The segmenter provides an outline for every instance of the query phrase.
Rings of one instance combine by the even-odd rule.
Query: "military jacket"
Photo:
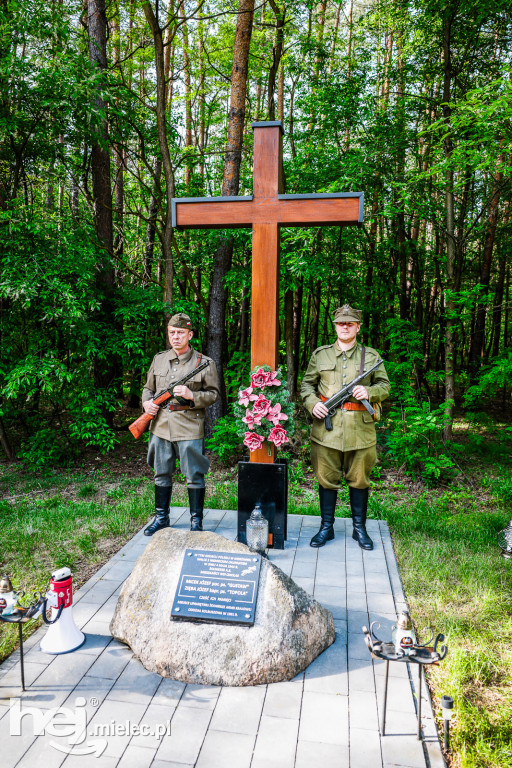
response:
[[[150,425],[150,430],[157,436],[170,441],[190,440],[202,438],[204,434],[205,409],[219,399],[220,393],[216,366],[212,359],[202,355],[201,362],[209,361],[209,366],[194,376],[185,383],[194,394],[193,407],[188,410],[178,411],[170,411],[162,405]],[[153,359],[142,394],[142,402],[152,399],[156,393],[168,388],[195,368],[200,354],[192,348],[187,352],[179,357],[172,348],[157,354]],[[172,403],[178,402],[173,398]]]
[[[362,345],[357,343],[348,351],[342,351],[336,343],[315,349],[301,385],[301,397],[306,408],[311,415],[315,405],[321,400],[320,395],[329,398],[359,375]],[[370,447],[376,444],[376,435],[374,418],[366,411],[350,411],[339,408],[332,418],[333,431],[326,431],[324,419],[313,418],[311,441],[343,451],[349,451]],[[360,383],[368,390],[370,403],[379,403],[389,395],[390,383],[383,364]],[[366,346],[364,369],[370,368],[381,358],[376,350]],[[354,398],[350,398],[349,402],[359,402]]]

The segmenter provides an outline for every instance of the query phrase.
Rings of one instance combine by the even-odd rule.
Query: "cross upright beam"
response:
[[[172,203],[172,223],[174,228],[229,228],[252,227],[252,289],[251,312],[251,366],[267,365],[276,370],[278,366],[280,226],[362,225],[364,192],[287,195],[283,193],[284,183],[282,157],[283,128],[279,121],[253,123],[254,134],[253,195],[241,197],[194,198],[173,198]],[[274,462],[273,445],[271,451],[260,449],[251,453],[251,461]]]

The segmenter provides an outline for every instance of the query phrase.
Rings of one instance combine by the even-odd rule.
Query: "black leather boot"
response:
[[[188,488],[191,524],[190,529],[192,531],[202,531],[203,529],[202,525],[205,494],[205,488],[197,488]]]
[[[369,489],[358,489],[349,487],[350,504],[352,513],[353,527],[352,538],[357,541],[360,547],[365,550],[373,550],[373,543],[366,530],[367,507],[368,503]]]
[[[165,528],[170,527],[169,514],[169,510],[172,491],[172,486],[165,486],[155,485],[155,517],[153,521],[144,531],[144,535],[151,536],[157,531]]]
[[[327,489],[319,485],[320,508],[321,514],[321,526],[318,532],[310,541],[310,546],[315,547],[320,547],[324,546],[326,542],[335,538],[333,525],[334,525],[335,510],[337,497],[337,489]]]

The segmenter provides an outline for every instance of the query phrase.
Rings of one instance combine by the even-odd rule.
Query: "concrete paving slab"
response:
[[[390,663],[386,736],[380,736],[378,720],[383,694],[384,663],[369,656],[360,627],[376,619],[382,626],[376,633],[387,638],[398,612],[406,604],[387,524],[371,520],[368,526],[375,543],[373,552],[363,552],[351,538],[351,519],[335,518],[336,538],[320,550],[309,546],[310,537],[318,530],[319,517],[289,517],[289,537],[284,550],[269,550],[269,558],[334,613],[337,641],[292,681],[244,688],[189,685],[147,672],[126,646],[111,638],[109,625],[122,584],[150,540],[140,532],[76,592],[74,603],[75,620],[87,635],[86,645],[72,654],[56,657],[42,653],[38,646],[47,629],[42,628],[24,643],[28,689],[21,697],[21,708],[35,707],[48,714],[51,707],[83,708],[88,724],[87,744],[94,738],[96,725],[110,726],[106,748],[99,757],[80,754],[80,745],[69,747],[69,737],[34,733],[31,714],[24,717],[21,736],[11,735],[10,694],[19,694],[19,651],[0,665],[0,743],[7,745],[2,754],[2,768],[73,768],[90,764],[97,768],[273,768],[441,768],[445,768],[426,687],[422,685],[422,725],[426,740],[423,746],[416,738],[415,690],[418,670],[415,665]],[[206,510],[206,527],[234,540],[236,536],[236,511]],[[171,515],[179,529],[189,530],[188,508],[173,508]],[[132,731],[121,729],[128,722]]]
[[[318,742],[310,742],[299,739],[297,746],[295,768],[313,768],[316,766],[319,768],[347,768],[349,765],[349,750],[348,746],[343,746]],[[367,764],[364,768],[371,768]]]
[[[258,731],[265,694],[265,686],[258,686],[254,687],[225,687],[221,689],[215,708],[210,727],[216,731],[226,731],[239,734],[256,735]]]
[[[300,739],[307,741],[318,741],[325,743],[347,746],[349,742],[348,711],[348,697],[322,693],[304,691],[300,723]]]
[[[294,768],[299,720],[274,717],[263,715],[260,724],[255,746],[251,768]]]
[[[246,734],[221,731],[216,731],[210,728],[207,733],[196,764],[196,768],[239,768],[250,768],[255,736]]]
[[[299,719],[302,701],[303,685],[303,680],[293,682],[284,682],[268,684],[262,714],[266,716],[281,718]]]
[[[171,722],[171,734],[164,736],[156,754],[158,760],[195,765],[206,735],[212,714],[211,709],[178,706]]]

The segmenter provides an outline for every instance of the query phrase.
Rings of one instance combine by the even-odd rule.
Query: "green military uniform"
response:
[[[332,415],[332,430],[326,430],[325,418],[316,418],[322,415],[321,403],[335,394],[357,377],[373,367],[381,358],[375,350],[357,343],[362,313],[346,304],[336,310],[333,318],[338,338],[335,343],[318,348],[313,354],[301,386],[301,395],[305,406],[313,418],[311,437],[311,454],[312,464],[319,483],[319,496],[321,519],[320,529],[310,541],[311,547],[321,547],[335,537],[334,524],[337,496],[343,474],[348,485],[353,527],[352,537],[364,551],[373,549],[373,543],[366,530],[366,522],[369,490],[369,475],[376,462],[376,434],[374,418],[357,398],[352,397]],[[380,416],[380,404],[389,394],[390,384],[383,364],[360,381],[359,386],[368,393],[368,399],[375,409],[375,417]]]
[[[369,475],[376,462],[376,435],[374,418],[365,410],[345,410],[340,407],[332,418],[332,432],[326,429],[324,419],[313,418],[311,437],[311,453],[313,467],[320,483],[325,488],[340,489],[343,467],[347,482],[353,488],[369,488]],[[336,342],[316,349],[312,356],[301,386],[301,395],[305,406],[310,415],[322,396],[328,399],[359,374],[363,346],[357,342],[349,351],[342,351]],[[383,364],[360,383],[368,390],[370,403],[379,404],[389,395],[390,383],[385,369]],[[381,358],[373,348],[365,347],[364,370],[369,369]],[[356,398],[350,398],[349,402],[357,403]],[[376,416],[381,408],[376,408]]]

